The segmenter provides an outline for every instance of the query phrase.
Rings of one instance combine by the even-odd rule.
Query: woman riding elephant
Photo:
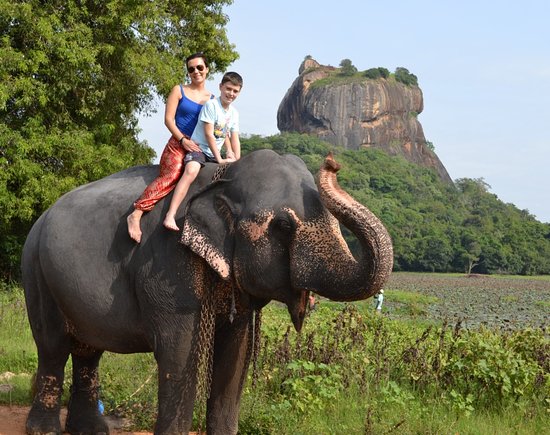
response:
[[[185,154],[190,151],[200,151],[199,147],[190,139],[197,124],[200,111],[206,101],[214,97],[206,88],[206,78],[209,70],[207,59],[203,53],[196,53],[186,58],[186,66],[191,82],[185,85],[178,84],[173,87],[168,97],[165,108],[165,125],[172,134],[162,154],[160,161],[160,175],[148,185],[137,201],[134,202],[134,211],[127,217],[128,233],[133,240],[140,244],[142,234],[140,222],[143,213],[152,209],[159,200],[163,198],[174,189],[182,173]]]

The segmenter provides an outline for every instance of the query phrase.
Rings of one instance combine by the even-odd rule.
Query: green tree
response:
[[[479,236],[470,231],[464,234],[461,241],[462,243],[462,251],[460,257],[464,264],[464,270],[467,275],[471,274],[475,266],[477,266],[479,261],[482,250],[481,244],[477,241]]]
[[[417,76],[409,72],[407,68],[401,67],[397,67],[395,71],[395,76],[396,80],[409,86],[416,86],[418,85],[418,81]]]
[[[383,78],[388,78],[390,74],[388,69],[387,69],[383,67],[378,67],[376,68],[371,68],[365,71],[364,71],[363,75],[368,78],[372,79]]]
[[[353,76],[356,72],[357,74],[357,68],[353,65],[351,60],[349,59],[343,59],[340,63],[340,69],[339,74],[343,76]]]
[[[184,57],[196,51],[204,51],[211,61],[211,71],[223,71],[237,56],[233,45],[228,42],[224,26],[228,20],[221,8],[232,0],[185,1],[181,0],[137,0],[130,2],[123,0],[56,0],[45,2],[37,0],[16,1],[0,0],[0,210],[0,278],[9,279],[17,275],[21,245],[32,224],[41,213],[63,193],[79,185],[132,165],[150,162],[155,152],[138,139],[137,115],[151,111],[155,93],[165,97],[173,85],[183,80]]]

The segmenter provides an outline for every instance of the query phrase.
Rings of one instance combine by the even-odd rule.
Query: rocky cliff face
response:
[[[281,132],[295,132],[313,134],[330,143],[350,149],[359,149],[363,147],[374,147],[382,149],[392,155],[401,155],[411,162],[435,169],[443,181],[452,182],[447,171],[435,153],[427,147],[422,127],[416,116],[423,111],[423,96],[420,87],[405,85],[392,79],[359,79],[318,81],[334,75],[335,68],[321,65],[313,59],[306,59],[299,68],[299,75],[288,90],[279,107],[277,117],[278,127]]]

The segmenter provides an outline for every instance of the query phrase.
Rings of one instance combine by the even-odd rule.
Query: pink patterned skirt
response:
[[[165,147],[160,160],[160,173],[158,177],[149,184],[136,202],[134,202],[134,208],[143,211],[150,211],[155,205],[159,201],[171,192],[175,187],[183,172],[183,162],[186,152],[177,139],[172,136]]]

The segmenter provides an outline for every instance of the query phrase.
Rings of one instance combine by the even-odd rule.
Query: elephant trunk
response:
[[[322,263],[314,266],[317,277],[314,291],[333,300],[344,301],[363,300],[375,294],[382,288],[389,277],[393,266],[393,249],[390,236],[381,221],[368,209],[356,201],[339,186],[336,178],[336,174],[340,166],[329,153],[319,171],[316,180],[321,199],[325,206],[337,220],[354,233],[358,240],[362,249],[359,259],[355,259],[349,250],[341,234],[338,223],[331,217],[334,237],[328,248],[323,248],[324,253]],[[319,265],[323,272],[319,274]]]

